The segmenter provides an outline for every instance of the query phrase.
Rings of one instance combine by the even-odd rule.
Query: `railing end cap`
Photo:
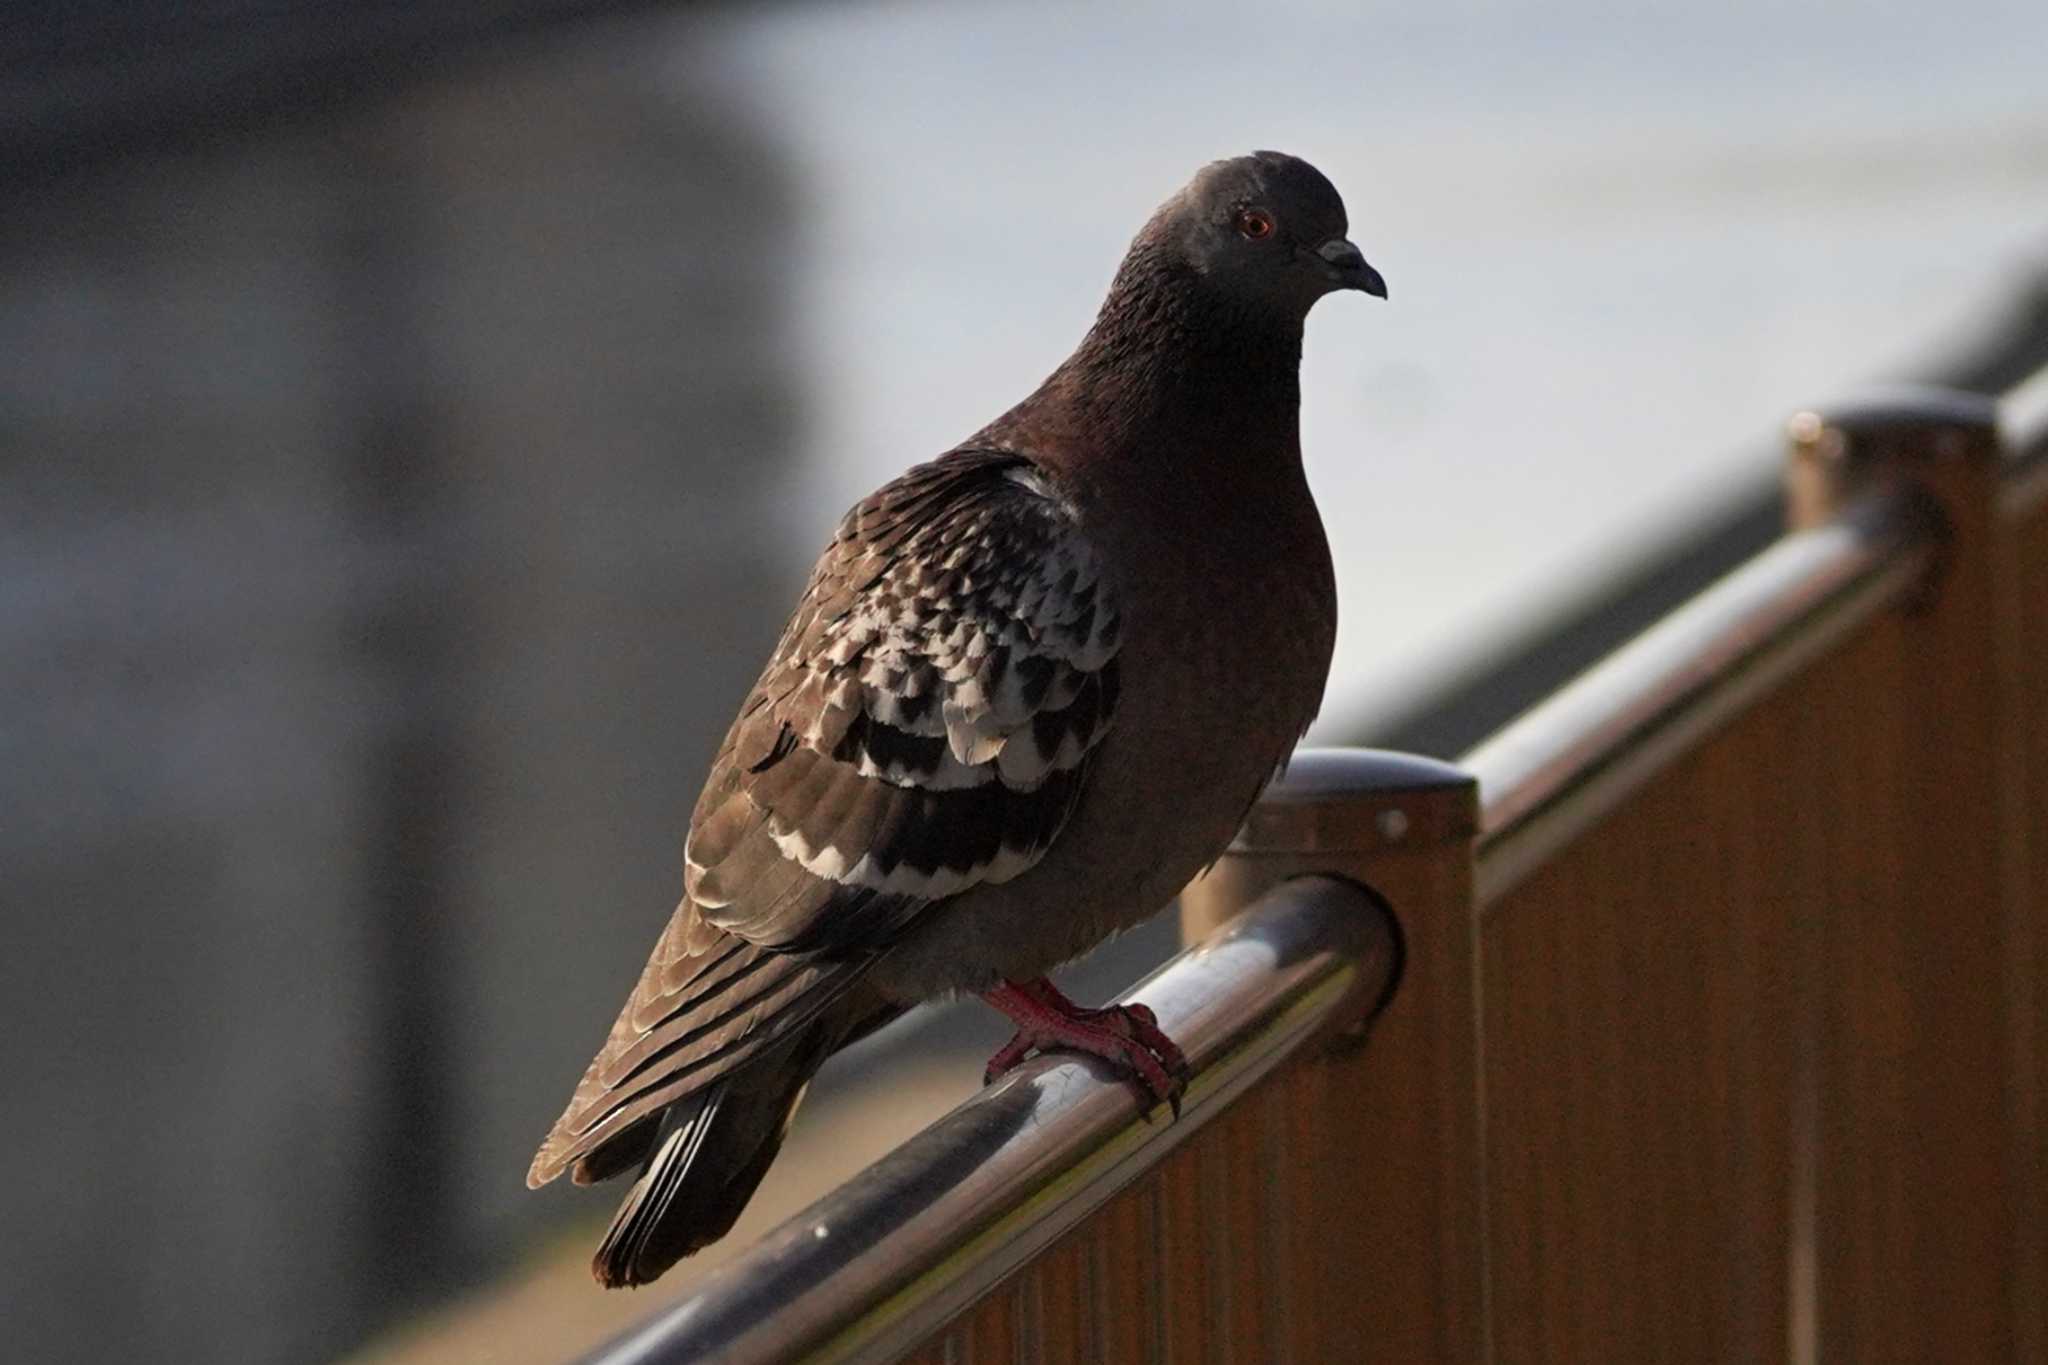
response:
[[[1316,801],[1341,796],[1454,791],[1475,786],[1477,778],[1453,764],[1432,757],[1396,751],[1362,748],[1305,748],[1296,751],[1283,773],[1268,788],[1264,799],[1270,802]]]
[[[1968,391],[1934,386],[1902,384],[1863,388],[1837,402],[1797,412],[1789,421],[1786,430],[1795,450],[1813,450],[1831,458],[1854,457],[1899,437],[1933,430],[1972,433],[1988,440],[1997,433],[1998,405],[1992,397]]]
[[[1405,753],[1367,749],[1305,749],[1297,751],[1284,773],[1273,782],[1249,816],[1232,847],[1239,852],[1365,852],[1465,838],[1476,832],[1478,813],[1477,781],[1470,773],[1441,760]]]

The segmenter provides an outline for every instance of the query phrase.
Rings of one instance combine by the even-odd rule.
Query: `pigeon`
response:
[[[844,517],[714,760],[685,838],[683,895],[610,1033],[532,1162],[528,1185],[636,1174],[592,1262],[603,1286],[640,1286],[729,1231],[773,1160],[810,1080],[827,1057],[921,1001],[973,992],[1011,1018],[1018,1032],[989,1062],[990,1079],[1038,1053],[1069,1048],[1105,1059],[1153,1104],[1177,1101],[1186,1062],[1142,1004],[1083,1008],[1054,988],[1045,973],[1158,911],[1220,853],[1318,710],[1336,636],[1333,562],[1300,457],[1298,375],[1306,315],[1320,297],[1346,289],[1386,298],[1386,283],[1349,239],[1345,206],[1327,178],[1301,158],[1263,151],[1206,165],[1136,235],[1086,338],[1035,392],[958,447],[883,486]]]

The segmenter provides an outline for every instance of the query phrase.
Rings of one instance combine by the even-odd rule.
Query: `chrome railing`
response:
[[[1838,522],[1789,535],[1467,754],[1460,764],[1479,780],[1482,812],[1477,894],[1481,905],[1490,904],[1702,736],[1914,588],[1929,564],[1931,523],[1905,496],[1875,497]]]
[[[808,1359],[860,1362],[891,1360],[923,1341],[959,1311],[1197,1133],[1238,1095],[1317,1037],[1355,1025],[1386,994],[1396,970],[1397,945],[1391,917],[1368,891],[1334,878],[1305,877],[1281,884],[1243,915],[1133,988],[1187,1053],[1194,1073],[1176,1121],[1161,1107],[1144,1115],[1133,1089],[1090,1058],[1042,1057],[1011,1072],[714,1273],[694,1295],[588,1358],[592,1365],[743,1364]]]
[[[1306,875],[1282,883],[1134,989],[1185,1048],[1196,1071],[1179,1121],[1141,1113],[1134,1091],[1088,1058],[1046,1056],[1014,1071],[718,1270],[693,1295],[592,1356],[593,1365],[654,1365],[658,1362],[884,1361],[915,1348],[1206,1126],[1240,1095],[1314,1040],[1367,1018],[1398,975],[1399,931],[1377,896],[1340,877]],[[1462,768],[1479,782],[1475,901],[1481,910],[1706,735],[1886,610],[1910,601],[1941,563],[1942,520],[1910,487],[1878,486],[1832,519],[1788,535],[1467,755]],[[1327,755],[1302,763],[1255,814],[1239,844],[1241,888],[1206,891],[1224,912],[1258,892],[1262,821],[1284,823],[1275,869],[1297,871],[1331,849],[1363,850],[1365,837],[1394,849],[1422,828],[1383,806],[1376,821],[1361,822],[1352,797],[1444,782],[1453,769],[1390,756]],[[2048,497],[2048,388],[2033,384],[2006,411],[2014,460],[2000,499]],[[1456,800],[1425,808],[1457,821]]]

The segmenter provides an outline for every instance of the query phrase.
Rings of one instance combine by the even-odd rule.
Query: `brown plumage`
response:
[[[846,516],[713,763],[685,843],[684,895],[629,1000],[528,1173],[537,1186],[572,1168],[579,1183],[641,1169],[594,1262],[603,1284],[641,1284],[728,1229],[764,1173],[807,1082],[830,1053],[922,998],[973,989],[1019,1020],[1020,1035],[991,1065],[998,1071],[1039,1047],[1077,1046],[1115,1058],[1161,1098],[1171,1093],[1179,1055],[1141,1010],[1086,1011],[1035,978],[1157,909],[1216,852],[1317,709],[1334,637],[1335,601],[1328,551],[1301,466],[1297,427],[1301,327],[1310,304],[1332,289],[1386,290],[1348,241],[1342,202],[1313,167],[1275,152],[1207,167],[1140,232],[1084,344],[1030,398],[955,450],[885,486]]]

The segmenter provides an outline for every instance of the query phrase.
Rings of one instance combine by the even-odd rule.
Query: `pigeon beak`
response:
[[[1329,267],[1334,283],[1340,288],[1358,289],[1382,300],[1388,297],[1387,285],[1380,273],[1368,264],[1357,246],[1344,238],[1334,238],[1320,245],[1315,254]]]

